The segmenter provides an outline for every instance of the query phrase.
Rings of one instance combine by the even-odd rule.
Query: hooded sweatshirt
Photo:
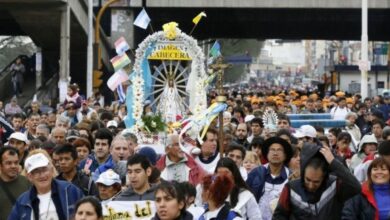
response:
[[[372,143],[378,145],[377,140],[373,134],[369,135],[365,135],[362,139],[359,144],[359,148],[357,153],[353,156],[351,160],[350,167],[351,171],[352,171],[359,165],[363,162],[367,155],[364,152],[363,146],[366,144]]]
[[[151,185],[151,187],[146,191],[142,194],[139,194],[137,193],[130,187],[118,195],[114,200],[115,201],[140,201],[149,200],[154,201],[155,199],[155,191],[157,187],[156,185]]]
[[[357,194],[360,192],[360,184],[344,165],[338,159],[333,159],[328,168],[321,185],[315,192],[308,192],[304,185],[304,171],[311,159],[317,157],[326,161],[324,157],[319,151],[322,147],[319,145],[305,145],[302,150],[301,155],[301,179],[294,180],[286,184],[282,192],[276,209],[274,213],[273,219],[313,219],[317,220],[334,219],[340,219],[344,201]]]

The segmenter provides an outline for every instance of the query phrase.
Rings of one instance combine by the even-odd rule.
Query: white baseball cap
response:
[[[117,183],[121,184],[121,181],[120,176],[111,169],[109,169],[101,174],[96,182],[96,183],[100,183],[107,186],[111,186]]]
[[[245,117],[244,122],[247,123],[247,122],[251,122],[253,118],[254,120],[255,116],[253,115],[248,115],[246,116]]]
[[[110,120],[112,121],[108,121],[107,124],[107,128],[114,127],[118,128],[116,127],[118,127],[118,123],[114,120]]]
[[[298,130],[296,130],[292,135],[296,138],[298,139],[301,138],[305,137],[302,132],[301,132]]]
[[[27,158],[24,164],[24,168],[26,169],[27,173],[29,173],[35,169],[42,167],[45,167],[49,165],[49,161],[47,157],[42,153],[37,153]]]
[[[8,140],[15,139],[26,143],[27,145],[28,140],[26,135],[23,133],[19,132],[15,132],[13,133],[12,133],[8,139]]]
[[[303,125],[299,128],[300,132],[305,136],[303,137],[307,137],[316,138],[317,136],[317,132],[315,128],[313,126],[309,125]]]

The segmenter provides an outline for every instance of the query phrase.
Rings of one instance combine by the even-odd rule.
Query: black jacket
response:
[[[379,220],[379,214],[377,202],[375,198],[373,189],[369,188],[368,182],[364,182],[362,185],[362,192],[345,202],[344,207],[342,213],[342,220]],[[390,220],[390,214],[389,212],[386,219]]]
[[[193,216],[190,212],[186,211],[183,213],[177,218],[174,220],[193,220]],[[153,216],[152,220],[160,220],[160,219],[157,214],[157,212],[154,217]]]
[[[316,157],[326,160],[319,151],[322,146],[314,145],[305,145],[302,150],[301,155],[301,170],[302,175],[300,179],[292,181],[286,184],[282,192],[277,206],[272,219],[313,219],[318,220],[337,219],[341,219],[341,213],[344,202],[353,196],[359,193],[361,188],[359,183],[356,179],[342,163],[338,160],[334,159],[329,166],[329,172],[335,175],[326,174],[321,186],[316,192],[311,193],[306,190],[304,186],[304,170],[311,158]]]
[[[72,185],[73,184],[77,186],[82,190],[84,195],[86,196],[90,195],[94,196],[98,196],[98,190],[93,180],[88,176],[80,171],[77,171],[77,172],[72,181]],[[65,181],[67,180],[63,178],[62,173],[61,173],[55,178],[61,180]]]
[[[342,213],[342,220],[374,220],[375,218],[376,210],[362,194],[358,194],[349,200],[344,204],[344,207]]]

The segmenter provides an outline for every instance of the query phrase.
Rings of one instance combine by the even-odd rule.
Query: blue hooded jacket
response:
[[[59,180],[53,179],[52,184],[52,198],[54,203],[60,220],[67,220],[71,218],[75,211],[75,206],[76,202],[84,196],[82,191],[76,186],[68,182]],[[23,220],[29,220],[34,219],[31,215],[34,209],[36,211],[37,204],[39,208],[39,201],[35,187],[31,187],[28,191],[24,192],[17,200],[12,209],[11,213],[8,218],[8,220],[16,220],[14,219]],[[38,200],[38,204],[33,202]]]

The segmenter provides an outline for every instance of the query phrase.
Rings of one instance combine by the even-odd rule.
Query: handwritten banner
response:
[[[103,206],[103,214],[104,220],[149,220],[153,218],[156,212],[156,209],[154,201],[111,201],[104,205]]]

